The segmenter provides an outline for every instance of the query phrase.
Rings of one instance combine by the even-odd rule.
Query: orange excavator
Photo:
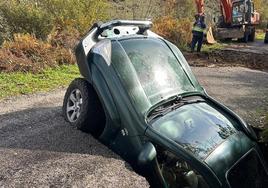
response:
[[[250,41],[254,41],[255,37],[255,27],[259,24],[260,20],[260,16],[258,12],[256,12],[254,8],[254,4],[253,0],[219,0],[220,7],[221,11],[221,16],[219,17],[215,27],[213,29],[213,36],[208,35],[211,39],[214,35],[217,40],[227,40],[235,38],[240,39],[238,40],[246,42]],[[204,0],[195,0],[197,7],[198,14],[205,14],[204,5]],[[208,42],[210,40],[208,37]]]

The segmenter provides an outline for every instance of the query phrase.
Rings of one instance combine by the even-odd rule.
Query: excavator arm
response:
[[[197,8],[197,12],[199,15],[203,15],[204,13],[204,0],[195,0],[195,1]]]
[[[219,0],[220,2],[220,3],[222,14],[223,15],[226,22],[227,23],[231,23],[232,15],[232,0]],[[205,13],[204,6],[204,0],[195,0],[196,5],[197,9],[197,13],[200,15],[204,14]]]
[[[228,24],[232,24],[232,0],[220,0],[220,5],[222,14],[224,19],[224,23]]]

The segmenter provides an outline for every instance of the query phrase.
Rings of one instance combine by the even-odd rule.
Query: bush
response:
[[[166,16],[170,16],[178,19],[193,18],[193,16],[196,12],[196,6],[193,0],[166,0],[164,1],[163,2],[164,15]]]
[[[177,19],[167,16],[168,17],[163,17],[156,20],[155,19],[153,30],[160,35],[177,45],[177,46],[184,47],[191,41],[191,34],[192,24],[189,19]]]
[[[74,64],[74,58],[71,50],[65,48],[52,46],[52,45],[46,42],[37,39],[33,36],[28,34],[16,34],[13,41],[5,41],[0,49],[0,72],[12,72],[16,71],[37,73],[48,67],[56,67],[63,64]]]
[[[0,15],[2,16],[9,28],[9,36],[11,36],[16,33],[28,33],[33,34],[38,38],[46,38],[53,26],[52,18],[51,16],[47,14],[47,11],[37,6],[34,2],[28,1],[22,1],[11,0],[7,1],[3,1],[0,5]]]
[[[70,49],[74,49],[75,46],[81,37],[81,33],[77,30],[75,28],[63,29],[60,27],[56,28],[54,28],[49,35],[47,40],[52,46],[57,47],[61,47]]]
[[[58,27],[65,28],[69,29],[70,27],[75,29],[82,33],[86,32],[93,23],[97,20],[104,20],[108,19],[108,15],[106,11],[108,7],[108,5],[105,0],[97,0],[99,1],[91,0],[45,0],[47,1],[42,0],[38,0],[38,6],[42,7],[42,9],[46,10],[48,14],[52,16],[54,20],[54,24]]]
[[[105,2],[105,0],[101,0],[97,1],[93,0],[75,0],[77,1],[69,0],[19,0],[5,0],[0,3],[0,17],[3,17],[0,20],[0,24],[6,23],[10,29],[5,32],[10,32],[8,36],[12,36],[16,33],[31,34],[35,36],[39,39],[45,39],[50,34],[53,29],[57,28],[61,28],[61,30],[70,31],[74,29],[78,31],[82,34],[87,31],[90,26],[97,20],[106,20],[108,17],[106,10],[108,6]]]
[[[107,18],[107,7],[106,0],[101,0],[97,1],[93,0],[45,0],[2,0],[0,3],[0,43],[2,46],[0,49],[0,72],[12,72],[16,71],[37,73],[43,71],[44,68],[49,67],[56,67],[62,64],[74,64],[74,59],[72,50],[79,39],[97,19],[106,20]]]

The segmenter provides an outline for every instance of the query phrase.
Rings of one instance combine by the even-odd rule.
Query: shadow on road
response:
[[[34,107],[30,109],[0,115],[0,187],[101,187],[108,185],[111,187],[148,187],[146,180],[134,173],[130,166],[119,157],[95,139],[90,135],[77,130],[66,122],[62,116],[61,107]],[[48,105],[55,105],[50,102]]]
[[[34,150],[43,150],[55,152],[61,152],[85,154],[95,155],[99,155],[108,158],[119,158],[107,148],[100,143],[90,135],[82,132],[73,127],[68,123],[64,119],[62,116],[61,107],[41,107],[39,108],[34,108],[2,115],[0,115],[0,147],[6,148],[10,148]]]

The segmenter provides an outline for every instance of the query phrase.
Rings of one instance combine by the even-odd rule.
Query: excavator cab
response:
[[[258,14],[255,10],[253,1],[249,0],[242,0],[238,1],[233,1],[232,8],[232,25],[241,25],[246,24],[255,25],[259,23],[260,19],[259,12]]]
[[[250,8],[247,5],[247,8],[246,9],[245,5],[244,1],[237,1],[239,2],[235,2],[233,3],[232,12],[232,21],[233,25],[240,25],[246,22],[246,18],[248,20],[245,15],[245,11],[246,12],[249,10],[245,10]]]

